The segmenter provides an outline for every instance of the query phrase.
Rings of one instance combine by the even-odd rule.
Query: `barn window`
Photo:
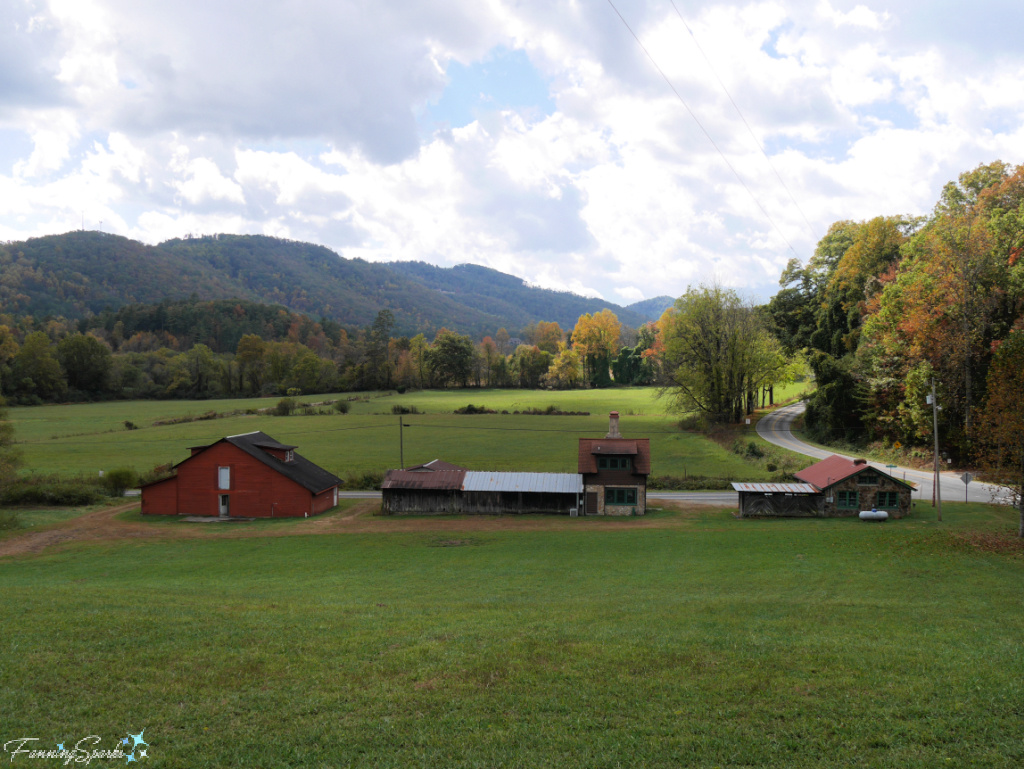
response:
[[[858,505],[858,492],[854,491],[839,491],[837,495],[837,507],[844,509],[856,509]]]
[[[605,501],[606,505],[632,505],[636,504],[637,496],[637,490],[634,488],[606,488],[605,493],[606,496]]]
[[[223,490],[228,490],[231,488],[230,481],[230,467],[218,467],[218,489]]]
[[[294,462],[294,450],[290,449],[286,451],[285,458],[285,462]]]
[[[899,505],[899,493],[890,491],[891,492],[878,492],[876,506],[879,508],[897,508]]]
[[[631,461],[629,457],[599,457],[598,462],[599,469],[626,470],[631,470]]]
[[[858,485],[876,485],[878,482],[878,476],[873,473],[863,473],[858,476]]]

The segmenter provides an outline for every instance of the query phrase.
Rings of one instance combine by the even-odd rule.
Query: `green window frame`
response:
[[[860,474],[857,479],[858,485],[877,485],[878,481],[878,475],[872,472],[866,472]]]
[[[899,492],[893,491],[889,491],[887,492],[878,492],[877,495],[876,508],[899,508]]]
[[[603,456],[598,458],[598,468],[604,470],[604,469],[617,470],[631,470],[631,459],[628,457],[607,457]]]
[[[616,488],[606,487],[605,492],[605,505],[635,505],[637,502],[637,488]]]
[[[841,509],[856,509],[858,506],[858,492],[854,491],[837,491],[837,507]]]

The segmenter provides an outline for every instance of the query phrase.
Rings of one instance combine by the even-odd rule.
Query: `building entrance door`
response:
[[[229,517],[229,495],[223,494],[219,496],[219,513],[220,517]]]

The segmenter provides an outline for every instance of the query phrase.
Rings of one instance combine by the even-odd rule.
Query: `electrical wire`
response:
[[[763,205],[743,179],[675,86],[662,69],[615,5],[613,0],[606,0],[655,68],[725,163],[738,181],[793,254],[799,259],[799,256],[792,245]]]
[[[717,81],[745,126],[752,139],[772,169],[776,177],[801,215],[812,236],[817,241],[821,238],[816,231],[790,189],[783,179],[766,151],[757,138],[753,130],[714,67],[712,63],[676,5],[675,0],[669,0],[672,6]]]

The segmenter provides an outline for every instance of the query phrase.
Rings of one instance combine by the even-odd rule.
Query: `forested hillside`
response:
[[[994,444],[992,425],[1017,424],[1022,414],[1006,410],[1011,367],[1003,359],[1020,352],[1024,323],[1024,167],[997,162],[968,171],[946,186],[930,217],[917,218],[888,215],[861,222],[835,222],[806,266],[793,259],[780,278],[781,290],[767,305],[778,337],[790,351],[806,349],[819,386],[806,412],[807,428],[821,440],[881,440],[925,447],[932,441],[932,410],[925,400],[934,382],[941,408],[938,416],[941,450],[955,458],[1005,461],[1014,447]]]
[[[556,322],[565,327],[571,327],[582,314],[599,312],[604,309],[611,309],[622,322],[635,327],[653,319],[644,314],[608,302],[571,293],[533,287],[521,279],[483,266],[467,264],[444,268],[422,262],[394,262],[387,265],[397,272],[418,282],[427,287],[453,297],[461,304],[510,319],[506,327],[517,328],[540,319]]]
[[[406,335],[433,334],[443,326],[479,338],[502,327],[514,330],[541,320],[552,320],[570,328],[580,315],[610,307],[629,325],[636,327],[648,319],[614,305],[576,295],[530,287],[518,278],[485,268],[466,265],[448,270],[421,265],[423,269],[346,259],[324,247],[263,236],[224,235],[170,240],[153,247],[103,232],[77,231],[0,245],[0,314],[77,319],[133,303],[155,304],[167,299],[237,299],[282,305],[289,309],[351,327],[370,325],[380,310],[392,312],[396,331]]]

